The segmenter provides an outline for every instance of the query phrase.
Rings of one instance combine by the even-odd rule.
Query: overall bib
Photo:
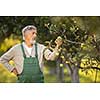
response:
[[[29,56],[31,57],[26,57],[26,56],[22,43],[21,46],[22,50],[24,59],[23,69],[22,73],[18,76],[18,83],[43,83],[44,81],[44,77],[39,65],[38,57],[37,48],[37,43],[35,43],[35,57]]]

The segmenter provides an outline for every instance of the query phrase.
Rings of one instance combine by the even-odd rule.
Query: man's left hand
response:
[[[58,36],[56,40],[55,41],[56,44],[58,48],[62,45],[63,41],[62,37]]]

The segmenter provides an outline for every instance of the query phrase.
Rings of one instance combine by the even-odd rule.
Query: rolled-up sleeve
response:
[[[13,59],[14,55],[14,47],[13,47],[9,50],[7,51],[9,52],[7,52],[0,57],[0,63],[1,63],[11,72],[13,70],[14,66],[11,66],[9,63],[9,61]]]
[[[50,60],[53,61],[57,59],[59,54],[59,49],[57,48],[54,49],[53,52],[50,50],[46,48],[44,50],[44,56],[46,60]]]

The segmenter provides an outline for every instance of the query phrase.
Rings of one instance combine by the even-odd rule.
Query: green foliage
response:
[[[55,43],[54,42],[57,37],[60,36],[63,38],[63,44],[61,48],[61,53],[59,57],[62,61],[60,65],[62,67],[64,67],[64,64],[66,64],[72,68],[72,66],[74,66],[80,68],[81,68],[82,71],[88,75],[88,73],[92,72],[94,73],[94,70],[100,70],[99,68],[100,60],[100,45],[99,47],[100,41],[100,33],[99,35],[100,30],[99,25],[100,27],[100,17],[86,17],[88,16],[82,17],[76,17],[68,16],[70,17],[64,16],[60,17],[54,16],[56,17],[50,16],[39,16],[41,17],[33,16],[35,17],[29,16],[21,17],[15,16],[9,17],[0,17],[0,55],[7,50],[13,45],[20,42],[21,40],[21,31],[24,26],[29,25],[31,24],[36,26],[38,30],[38,36],[37,41],[41,43],[46,44],[51,50],[55,47]],[[95,67],[93,63],[95,60],[96,62]],[[83,60],[88,60],[85,62],[83,62]],[[85,63],[85,66],[84,64],[81,66],[82,63]],[[15,38],[16,36],[16,39],[12,39],[10,38]],[[93,71],[91,71],[92,69]]]
[[[97,40],[96,34],[97,36],[98,34],[91,32],[97,32],[97,29],[99,29],[98,25],[100,24],[97,21],[99,21],[99,18],[93,17],[89,17],[90,20],[87,20],[86,21],[86,17],[53,17],[51,18],[52,24],[49,26],[47,26],[50,32],[53,37],[52,39],[54,39],[58,36],[61,36],[63,39],[62,51],[60,55],[60,59],[62,59],[62,62],[68,64],[66,65],[74,66],[84,69],[83,71],[84,71],[87,75],[89,70],[90,71],[92,69],[100,70],[99,67],[100,60],[99,59],[100,53],[99,55],[100,50],[99,41],[99,36]],[[85,63],[85,67],[82,67],[81,65],[83,57],[85,59],[87,59],[87,56],[90,60],[86,61],[89,63]],[[93,61],[96,60],[96,63],[94,67]],[[93,23],[93,27],[92,25],[89,25]],[[96,20],[96,24],[94,21]],[[93,21],[92,23],[89,21]],[[95,25],[97,26],[95,29]],[[88,25],[88,28],[86,26]],[[85,22],[88,22],[88,24],[87,23]],[[87,64],[90,63],[92,64]],[[59,64],[62,65],[64,64]],[[87,18],[88,19],[88,16]],[[67,63],[66,62],[67,60]]]
[[[17,76],[11,73],[1,64],[0,65],[0,83],[12,83],[16,81],[17,80]]]
[[[4,39],[0,45],[0,55],[1,55],[9,49],[14,45],[20,43],[21,41],[20,37],[16,36],[12,34],[10,34],[12,35]]]

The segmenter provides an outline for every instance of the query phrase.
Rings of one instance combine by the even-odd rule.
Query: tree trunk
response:
[[[64,68],[62,67],[60,67],[61,61],[59,58],[56,62],[57,74],[57,78],[58,82],[64,82]]]
[[[74,83],[79,83],[79,68],[73,65],[74,66],[71,66],[67,64],[65,64],[66,67],[68,71],[71,78],[71,82]]]
[[[79,68],[75,66],[71,69],[73,70],[71,74],[71,79],[72,83],[79,83]]]

